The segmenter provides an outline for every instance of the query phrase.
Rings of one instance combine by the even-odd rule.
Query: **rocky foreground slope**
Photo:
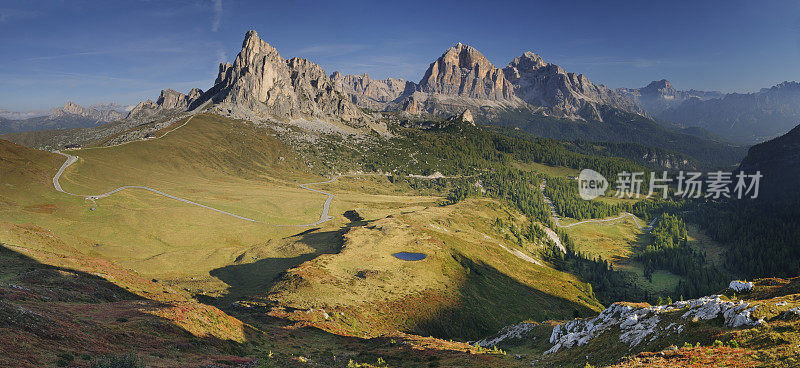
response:
[[[700,360],[697,355],[701,354],[707,358],[728,349],[728,357],[737,357],[735,362],[727,361],[721,357],[712,359],[714,366],[782,366],[786,363],[800,364],[796,359],[800,340],[800,279],[765,279],[749,282],[735,281],[721,294],[656,306],[646,304],[614,303],[595,317],[578,319],[558,324],[526,322],[507,327],[497,334],[477,342],[480,346],[489,347],[498,346],[518,355],[522,359],[530,359],[533,366],[543,362],[580,366],[587,362],[595,365],[616,364],[623,366],[680,366]]]

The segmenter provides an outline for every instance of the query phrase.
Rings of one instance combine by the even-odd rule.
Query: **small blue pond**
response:
[[[393,256],[399,259],[407,261],[417,261],[422,260],[426,258],[426,254],[422,253],[402,252],[397,253],[393,254]]]

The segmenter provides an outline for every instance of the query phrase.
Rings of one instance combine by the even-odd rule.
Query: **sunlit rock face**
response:
[[[249,31],[246,35],[240,52],[233,63],[221,63],[214,88],[216,92],[214,101],[224,105],[244,107],[258,114],[289,118],[320,118],[347,121],[370,119],[340,90],[335,88],[331,80],[319,65],[302,58],[283,59],[276,49],[261,39],[255,31]]]

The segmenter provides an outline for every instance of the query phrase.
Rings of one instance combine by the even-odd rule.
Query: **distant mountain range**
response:
[[[170,123],[171,119],[182,116],[202,95],[201,89],[194,88],[185,94],[170,89],[162,90],[157,101],[145,100],[134,106],[123,106],[111,103],[93,105],[88,109],[69,102],[64,107],[53,110],[49,115],[21,120],[11,120],[0,118],[0,132],[3,138],[19,144],[42,149],[56,149],[69,144],[82,145],[106,141],[140,139],[149,132],[130,132],[133,127],[149,124],[156,128],[160,128]]]
[[[745,94],[698,91],[694,90],[684,91],[677,90],[666,80],[652,82],[646,87],[635,89],[618,89],[620,93],[624,94],[635,100],[647,113],[659,119],[680,124],[687,127],[699,127],[730,141],[746,144],[762,142],[787,132],[800,122],[800,82],[784,82],[770,88],[764,88],[758,92]]]
[[[640,101],[644,91],[613,90],[601,84],[594,84],[585,75],[568,72],[559,66],[545,61],[534,52],[526,52],[509,62],[505,68],[499,68],[473,47],[460,43],[449,48],[431,64],[418,82],[392,78],[380,80],[361,75],[328,74],[322,67],[306,59],[296,58],[285,59],[253,30],[245,35],[241,50],[233,62],[220,64],[215,84],[207,90],[193,89],[187,95],[171,90],[164,90],[156,102],[147,100],[134,107],[124,119],[90,131],[57,132],[46,134],[4,136],[13,141],[38,147],[58,147],[66,142],[86,143],[131,130],[135,127],[203,108],[224,116],[255,121],[268,120],[292,124],[308,129],[349,134],[378,133],[384,135],[390,134],[386,123],[393,120],[421,121],[459,115],[469,111],[476,123],[499,125],[523,130],[541,136],[562,139],[638,144],[684,154],[709,165],[732,165],[744,155],[744,149],[709,139],[708,134],[657,123],[650,117]],[[134,139],[145,132],[140,130],[137,135],[125,134],[114,139]]]
[[[635,101],[645,111],[649,114],[657,116],[666,110],[680,105],[684,102],[692,99],[705,100],[725,97],[724,93],[716,91],[699,91],[694,89],[686,91],[676,90],[668,80],[663,79],[658,81],[654,81],[642,88],[621,88],[616,91],[627,96]]]
[[[215,85],[202,95],[195,104],[213,102],[212,111],[235,118],[254,119],[274,119],[293,122],[304,121],[303,126],[323,120],[342,122],[349,129],[364,129],[382,132],[386,130],[381,113],[402,119],[419,120],[460,114],[469,109],[477,122],[518,128],[541,136],[565,139],[579,139],[625,143],[636,143],[673,151],[680,150],[701,161],[716,165],[732,165],[745,154],[742,149],[657,124],[628,94],[594,84],[585,75],[571,73],[531,52],[524,53],[510,62],[503,70],[495,66],[473,47],[459,43],[449,48],[429,66],[418,83],[392,78],[381,80],[371,78],[367,75],[343,75],[337,71],[329,75],[317,64],[300,58],[283,59],[275,48],[259,38],[254,30],[246,34],[241,51],[233,62],[221,64]]]
[[[113,103],[96,104],[86,108],[68,101],[63,107],[52,109],[47,115],[40,112],[16,112],[5,110],[0,111],[0,133],[19,132],[53,129],[66,129],[91,127],[117,120],[127,115],[126,107]]]

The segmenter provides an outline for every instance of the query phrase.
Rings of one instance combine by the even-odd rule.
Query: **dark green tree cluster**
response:
[[[795,201],[730,200],[718,202],[707,202],[688,214],[691,220],[700,224],[712,238],[726,245],[726,267],[732,270],[738,277],[745,278],[778,277],[795,277],[800,275],[800,204]]]
[[[454,204],[459,202],[463,200],[467,197],[468,193],[468,188],[462,185],[457,185],[452,188],[448,194],[446,198],[447,204]]]
[[[553,203],[559,215],[579,219],[602,218],[616,215],[628,209],[628,206],[618,205],[612,205],[599,200],[595,200],[587,201],[579,197],[577,181],[565,178],[556,178],[550,177],[547,181],[544,193]]]
[[[707,263],[705,254],[689,246],[686,224],[680,217],[667,213],[659,218],[651,233],[651,243],[645,246],[636,256],[637,260],[643,263],[645,276],[652,282],[652,275],[655,270],[660,269],[667,270],[682,277],[675,291],[675,295],[683,295],[691,298],[719,291],[723,288],[729,277],[726,273]]]
[[[596,298],[602,303],[606,305],[618,300],[633,301],[650,301],[650,294],[639,286],[627,273],[616,270],[609,262],[601,257],[592,258],[576,250],[573,242],[567,234],[559,231],[560,239],[566,251],[563,251],[550,241],[543,256],[558,269],[575,274],[583,280],[591,285]]]

